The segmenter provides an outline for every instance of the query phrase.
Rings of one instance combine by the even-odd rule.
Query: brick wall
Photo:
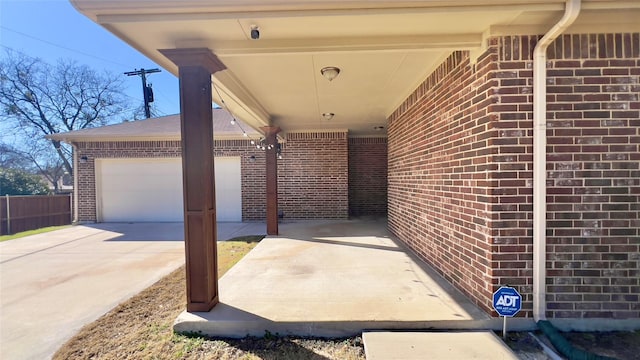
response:
[[[287,134],[282,153],[283,159],[279,161],[278,174],[279,210],[283,212],[285,219],[341,219],[348,218],[348,147],[347,132],[327,132],[319,133],[293,132]]]
[[[348,202],[347,147],[346,132],[339,133],[291,133],[283,147],[283,159],[278,160],[279,174],[279,205],[289,219],[346,218]],[[181,141],[119,141],[106,142],[77,143],[78,156],[87,156],[86,163],[78,163],[79,221],[96,221],[95,158],[168,158],[181,156]],[[242,173],[242,220],[264,220],[266,214],[265,155],[263,151],[250,144],[250,140],[215,140],[214,145],[214,156],[240,156]]]
[[[389,175],[388,186],[388,204],[389,228],[393,232],[420,256],[433,266],[449,281],[486,309],[486,302],[493,290],[491,279],[491,230],[489,226],[491,198],[490,193],[494,183],[488,171],[495,169],[490,159],[496,149],[489,146],[489,139],[494,135],[490,123],[493,119],[486,108],[495,102],[489,90],[497,82],[493,78],[495,54],[487,54],[480,59],[474,73],[467,53],[455,52],[389,117],[388,136]]]
[[[352,216],[372,215],[377,216],[385,216],[387,212],[387,138],[350,138],[348,143],[349,159],[349,214]]]
[[[524,294],[523,316],[531,316],[532,266],[532,55],[538,36],[490,38],[487,51],[472,66],[466,52],[453,53],[389,118],[389,227],[415,251],[485,310],[490,311],[490,294],[501,284],[512,284]],[[640,286],[640,148],[640,34],[567,35],[556,40],[549,50],[548,91],[547,265],[548,317],[575,317],[638,318]]]
[[[640,34],[631,34],[592,34],[564,35],[556,40],[548,51],[547,94],[547,202],[547,276],[547,315],[551,317],[600,318],[640,318],[640,98]],[[531,60],[531,55],[536,36],[496,38],[496,45],[499,51],[501,85],[497,93],[504,106],[500,114],[500,139],[519,151],[495,159],[501,164],[509,163],[527,170],[518,172],[518,179],[529,181],[531,174],[531,144],[522,140],[524,130],[530,140],[531,116]],[[518,225],[504,216],[515,217],[518,212],[501,212],[501,218],[512,223],[507,226],[519,229],[519,237],[501,237],[501,241],[523,243],[529,232],[530,207],[526,207],[527,220],[521,219]],[[514,184],[507,190],[529,195],[522,184]],[[512,281],[512,276],[501,274],[504,282]],[[526,263],[518,266],[528,267]]]
[[[488,49],[472,67],[466,53],[455,53],[421,85],[389,119],[389,222],[391,230],[481,307],[490,312],[490,293],[503,283],[516,286],[524,295],[524,316],[531,316],[532,266],[532,53],[539,36],[491,38]],[[637,318],[640,314],[638,302],[640,257],[640,174],[638,167],[640,156],[640,82],[640,34],[564,35],[554,43],[549,52],[548,89],[548,152],[547,265],[548,317],[594,317]]]

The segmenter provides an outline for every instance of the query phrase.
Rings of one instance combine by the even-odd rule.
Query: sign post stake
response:
[[[503,316],[503,340],[506,340],[507,322],[507,317],[505,316]]]
[[[503,339],[506,340],[507,326],[507,317],[513,317],[521,310],[522,304],[522,297],[516,289],[508,286],[501,286],[493,295],[493,301],[492,303],[493,307],[499,315],[503,317]]]

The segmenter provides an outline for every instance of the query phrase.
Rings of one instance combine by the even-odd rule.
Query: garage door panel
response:
[[[241,194],[241,165],[240,158],[236,157],[215,157],[216,198],[217,220],[222,222],[241,221],[242,217]]]
[[[100,193],[101,220],[105,222],[134,221],[182,221],[182,199],[176,200],[172,194],[181,193],[181,176],[180,159],[102,159],[100,166],[100,177],[99,181]]]
[[[182,164],[180,157],[170,159],[99,159],[96,163],[96,183],[98,192],[99,220],[105,222],[134,222],[139,221],[156,222],[178,222],[183,220]],[[216,174],[217,221],[242,221],[241,204],[241,175],[240,158],[236,157],[215,158]]]

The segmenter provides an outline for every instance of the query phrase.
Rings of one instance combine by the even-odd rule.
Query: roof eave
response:
[[[128,136],[124,137],[120,136],[65,136],[65,134],[55,134],[51,135],[47,135],[46,139],[60,141],[71,144],[82,143],[113,142],[133,142],[137,141],[141,142],[156,141],[180,141],[182,137],[176,136]],[[214,135],[214,140],[249,140],[249,138],[239,135]],[[260,137],[259,133],[254,136]]]

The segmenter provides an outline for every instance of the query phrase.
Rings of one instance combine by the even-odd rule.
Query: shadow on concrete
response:
[[[162,241],[184,241],[184,224],[181,222],[163,222],[149,223],[139,222],[137,223],[105,223],[87,224],[85,226],[101,230],[111,234],[105,234],[110,237],[104,241],[123,241],[140,242],[151,241],[155,242]],[[217,230],[217,241],[225,241],[238,237],[260,235],[266,235],[266,224],[258,222],[220,222],[216,224]]]
[[[387,230],[387,219],[378,217],[365,217],[346,220],[284,220],[279,223],[279,233],[278,237],[282,237],[306,239],[319,238],[354,237],[374,236],[384,238],[388,238],[392,236]]]
[[[298,221],[280,223],[280,236],[265,238],[219,280],[220,304],[207,313],[182,313],[173,328],[179,332],[199,331],[212,337],[227,337],[262,336],[266,331],[283,335],[337,338],[356,335],[365,330],[423,329],[471,329],[486,328],[492,324],[492,319],[405,247],[401,242],[388,232],[385,221],[375,219],[333,221]]]
[[[298,238],[297,240],[308,242],[313,242],[327,244],[332,245],[347,246],[364,248],[381,250],[390,251],[394,251],[405,252],[402,248],[395,246],[376,245],[374,244],[362,243],[354,241],[348,241],[336,240],[325,238]]]
[[[85,226],[106,231],[111,233],[110,237],[103,241],[129,241],[133,242],[164,241],[184,241],[184,225],[180,222],[168,222],[164,223],[100,223],[85,225]]]

